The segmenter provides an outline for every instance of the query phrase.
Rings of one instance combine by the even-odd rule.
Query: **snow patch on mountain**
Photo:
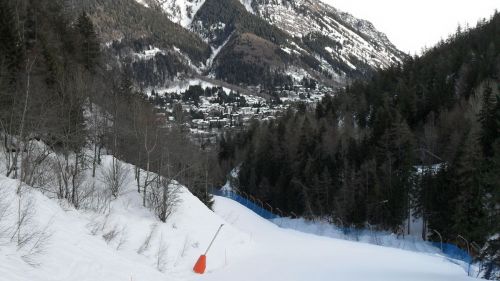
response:
[[[174,22],[179,24],[185,28],[188,28],[191,23],[194,16],[201,6],[204,4],[205,0],[150,0],[150,2],[154,3],[162,8],[169,18]],[[147,4],[145,0],[135,0],[139,3],[147,7],[152,6]]]
[[[245,7],[247,11],[253,14],[255,14],[255,10],[254,12],[252,5],[253,0],[240,0],[240,1]]]
[[[210,57],[207,61],[206,63],[206,67],[207,69],[211,67],[212,66],[214,61],[218,55],[221,51],[231,39],[234,33],[234,31],[231,35],[230,34],[224,43],[223,41],[223,44],[217,47],[216,48],[212,47],[212,53]]]

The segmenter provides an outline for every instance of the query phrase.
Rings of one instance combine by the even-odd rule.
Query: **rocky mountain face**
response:
[[[383,33],[376,30],[371,23],[353,17],[317,0],[108,0],[91,0],[93,17],[101,35],[107,42],[111,52],[132,69],[142,87],[161,87],[173,80],[196,75],[208,76],[234,84],[272,86],[290,84],[305,77],[314,79],[329,86],[341,86],[351,79],[369,77],[373,71],[402,61],[406,55],[398,50]]]
[[[305,38],[312,36],[317,38],[326,37],[336,44],[326,44],[322,47],[333,56],[345,62],[352,68],[356,65],[356,61],[362,61],[375,68],[384,68],[396,62],[400,62],[405,55],[394,46],[383,33],[377,31],[371,23],[365,20],[358,19],[347,13],[338,10],[318,0],[252,0],[248,6],[248,0],[241,0],[249,12],[255,13],[268,22],[296,37]]]

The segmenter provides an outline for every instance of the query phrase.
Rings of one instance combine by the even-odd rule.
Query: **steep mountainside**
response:
[[[250,6],[246,5],[247,9],[274,25],[296,37],[305,37],[311,34],[327,37],[336,44],[324,44],[320,46],[330,52],[333,57],[338,56],[348,64],[356,65],[356,60],[363,61],[375,68],[385,68],[396,62],[400,62],[404,56],[387,38],[384,34],[376,30],[370,22],[356,18],[349,14],[340,11],[318,0],[253,0]],[[240,0],[244,3],[248,3],[248,0]]]
[[[270,86],[288,81],[292,72],[295,77],[309,76],[331,85],[342,85],[351,78],[368,78],[375,69],[387,67],[404,59],[405,55],[394,47],[384,34],[377,31],[370,22],[357,19],[346,13],[341,12],[317,0],[288,0],[284,1],[242,0],[136,0],[137,2],[154,10],[161,8],[171,20],[196,33],[212,47],[213,53],[203,69],[209,74],[232,83],[259,84]],[[266,57],[260,57],[264,52]]]
[[[200,74],[212,52],[211,47],[196,34],[171,21],[167,14],[161,9],[152,5],[144,6],[134,0],[89,0],[84,2],[67,6],[67,13],[73,13],[73,17],[85,11],[89,14],[98,34],[100,41],[106,45],[108,64],[119,66],[132,74],[135,84],[140,88],[157,87],[162,87],[181,76],[190,76],[194,74]]]

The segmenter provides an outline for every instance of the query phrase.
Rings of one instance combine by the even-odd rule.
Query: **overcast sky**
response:
[[[351,13],[356,17],[365,19],[371,21],[379,31],[384,32],[395,45],[400,49],[411,54],[418,54],[424,46],[431,46],[438,42],[441,38],[445,38],[450,34],[455,32],[459,23],[464,26],[467,22],[471,26],[475,26],[479,18],[485,18],[489,19],[496,9],[500,10],[500,0],[415,0],[411,1],[399,0],[321,0],[336,8]]]

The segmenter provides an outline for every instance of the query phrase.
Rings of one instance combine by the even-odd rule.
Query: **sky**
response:
[[[386,34],[391,41],[401,50],[410,54],[420,54],[423,48],[435,45],[441,38],[445,39],[450,34],[454,33],[457,29],[458,24],[464,26],[468,23],[472,27],[476,25],[478,19],[483,18],[489,19],[496,9],[500,10],[500,0],[419,0],[415,1],[395,0],[321,0],[324,2],[338,9],[351,13],[353,16],[371,21],[378,30]]]

